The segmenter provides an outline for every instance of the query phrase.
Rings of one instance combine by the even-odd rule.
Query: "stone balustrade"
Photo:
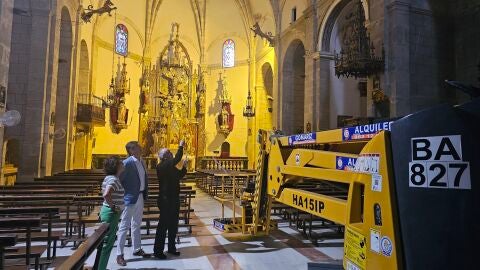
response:
[[[199,157],[197,169],[216,170],[222,169],[231,170],[235,170],[239,171],[248,169],[248,157],[234,157],[228,158],[210,157]]]

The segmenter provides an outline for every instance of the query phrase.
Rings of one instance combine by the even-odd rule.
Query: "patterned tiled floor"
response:
[[[223,235],[212,226],[212,218],[221,216],[221,207],[219,203],[203,192],[199,191],[192,204],[195,211],[192,221],[195,225],[193,235],[189,237],[182,237],[181,242],[177,247],[182,256],[161,261],[132,256],[130,248],[126,246],[125,255],[127,262],[127,267],[121,267],[116,264],[115,257],[115,248],[112,252],[109,263],[108,269],[148,269],[152,270],[161,269],[248,269],[256,270],[273,269],[277,270],[288,269],[307,269],[307,263],[312,261],[325,262],[342,259],[343,249],[342,240],[326,240],[320,243],[320,247],[314,247],[295,230],[288,227],[286,223],[279,223],[280,230],[272,232],[270,236],[253,238],[254,237],[240,237],[236,235]],[[153,252],[153,239],[142,241],[144,251]],[[58,256],[68,256],[74,251],[67,247],[57,251]],[[231,216],[232,212],[229,207],[225,207],[225,216]],[[87,265],[92,265],[94,260],[94,254],[87,260]],[[86,232],[90,232],[94,228],[89,228]]]

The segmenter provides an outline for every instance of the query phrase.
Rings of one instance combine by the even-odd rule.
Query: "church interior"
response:
[[[182,159],[187,172],[180,184],[180,208],[177,243],[181,255],[163,260],[136,256],[129,234],[125,254],[126,266],[117,263],[114,247],[106,269],[347,269],[351,270],[402,269],[474,269],[474,257],[468,256],[480,239],[479,210],[472,206],[480,202],[478,140],[474,138],[480,121],[480,0],[62,0],[0,0],[0,228],[0,269],[97,269],[104,237],[113,229],[102,222],[104,167],[112,156],[127,159],[126,143],[138,141],[148,187],[141,223],[141,245],[148,254],[153,252],[155,229],[160,226],[157,199],[162,189],[155,169],[163,160],[159,153],[164,148],[175,154],[181,141],[185,142]],[[426,210],[433,200],[450,200],[449,210],[430,219],[454,231],[451,219],[467,225],[457,238],[442,229],[416,232],[410,227],[423,225],[436,209]],[[412,213],[423,217],[411,223],[404,209],[424,200],[425,205]],[[439,242],[439,247],[421,249],[416,239]],[[430,259],[434,253],[439,255],[434,264]],[[450,250],[462,245],[464,252]],[[443,232],[448,240],[438,239]]]

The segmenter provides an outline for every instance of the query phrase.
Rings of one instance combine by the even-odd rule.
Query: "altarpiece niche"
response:
[[[195,154],[196,143],[196,122],[194,118],[195,99],[193,91],[197,76],[193,75],[192,62],[188,53],[185,47],[179,39],[179,24],[173,23],[169,41],[160,54],[156,62],[153,66],[145,67],[140,83],[141,84],[140,103],[141,120],[140,127],[140,138],[147,155],[156,155],[161,148],[177,149],[179,141],[183,139],[186,141],[186,146],[185,153],[192,158]]]

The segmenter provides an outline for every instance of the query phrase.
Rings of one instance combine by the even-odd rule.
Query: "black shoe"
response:
[[[167,253],[168,253],[175,256],[180,256],[181,253],[178,251],[167,251]]]
[[[154,253],[154,256],[156,259],[163,260],[167,259],[166,255],[162,253]]]
[[[151,256],[151,254],[146,253],[143,249],[139,249],[139,250],[133,253],[133,256],[140,256],[144,258],[150,258]]]

